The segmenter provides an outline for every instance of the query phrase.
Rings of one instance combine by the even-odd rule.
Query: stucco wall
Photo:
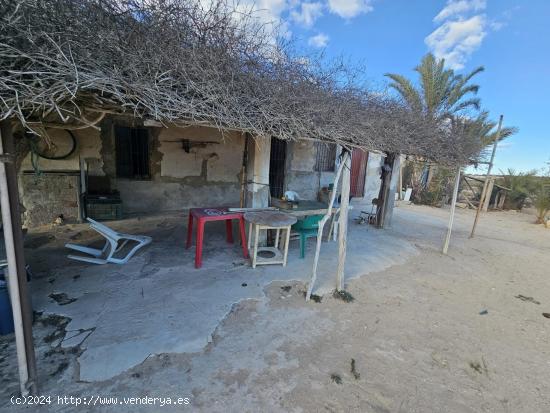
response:
[[[150,180],[137,180],[113,178],[114,187],[120,192],[125,212],[154,212],[184,209],[192,207],[223,206],[223,205],[238,206],[240,197],[240,176],[244,144],[244,140],[240,133],[222,134],[217,129],[196,127],[184,128],[170,127],[152,131],[153,146],[151,155],[152,167]],[[208,144],[204,147],[192,147],[189,153],[185,152],[179,140],[188,139],[194,142],[219,142],[215,144]]]
[[[77,144],[77,149],[69,158],[60,160],[50,160],[39,157],[38,165],[40,170],[48,172],[55,171],[80,171],[79,158],[87,159],[89,166],[89,175],[104,175],[103,168],[103,163],[101,157],[101,144],[100,131],[90,128],[79,130],[73,131]],[[52,129],[48,132],[54,144],[57,139],[66,139],[66,131]],[[22,160],[21,171],[29,171],[33,170],[30,153]]]
[[[270,193],[269,184],[269,173],[271,142],[271,138],[267,137],[256,137],[255,139],[249,138],[247,144],[248,149],[247,160],[247,183],[246,206],[256,208],[269,206]]]
[[[188,127],[190,128],[166,128],[160,130],[158,150],[162,156],[160,176],[171,178],[184,178],[193,176],[198,177],[204,174],[207,181],[214,182],[237,182],[241,172],[244,140],[240,133],[235,132],[222,134],[213,128]],[[192,148],[188,154],[183,150],[180,142],[173,142],[182,139],[189,139],[195,142],[217,142],[217,144],[207,144],[205,148],[198,147]],[[203,166],[207,167],[204,171]]]
[[[143,127],[140,121],[135,119],[110,117],[101,122],[101,130],[89,129],[74,131],[77,142],[77,150],[70,158],[62,160],[47,160],[40,157],[39,164],[41,171],[60,173],[79,171],[79,157],[87,160],[90,176],[106,176],[109,180],[111,188],[120,192],[124,213],[149,213],[203,206],[239,206],[241,183],[241,172],[245,138],[240,132],[222,133],[215,128],[197,127],[149,127],[150,145],[150,164],[151,178],[146,180],[121,179],[116,176],[116,161],[114,131],[116,125],[135,127]],[[65,204],[77,205],[77,190],[64,179],[45,178],[36,180],[33,175],[23,176],[23,171],[32,171],[30,155],[23,160],[20,172],[20,190],[22,202],[29,215],[40,205],[40,219],[28,220],[27,224],[32,226],[52,222],[62,211],[59,203],[52,200],[52,193]],[[182,148],[181,139],[188,139],[194,142],[217,142],[193,147],[188,153]],[[65,132],[52,131],[52,137]],[[267,151],[267,165],[269,165],[269,151]],[[257,179],[263,179],[259,171]],[[251,168],[260,167],[252,163]]]
[[[203,127],[187,127],[149,128],[150,146],[151,178],[146,180],[116,178],[115,158],[110,154],[114,152],[114,125],[122,123],[116,120],[106,127],[107,131],[102,136],[103,146],[113,148],[103,157],[108,176],[110,176],[112,188],[120,192],[125,212],[136,213],[157,212],[184,209],[192,207],[220,206],[225,205],[238,206],[240,197],[240,177],[244,144],[244,138],[240,132],[222,133],[216,129]],[[187,139],[196,143],[204,143],[203,147],[193,145],[188,154],[182,147],[181,139]]]
[[[315,171],[315,167],[317,154],[317,147],[313,141],[300,141],[289,143],[287,154],[288,159],[285,180],[285,189],[297,192],[302,199],[309,200],[317,200],[319,191],[321,187],[325,187],[332,183],[334,178],[334,172],[323,172]]]

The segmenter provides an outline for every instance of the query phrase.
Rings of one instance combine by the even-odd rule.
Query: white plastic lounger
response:
[[[68,255],[68,258],[81,261],[97,264],[104,264],[108,263],[123,264],[127,262],[140,248],[152,242],[152,238],[147,236],[125,234],[119,233],[104,225],[90,218],[86,218],[90,223],[90,227],[103,236],[106,240],[104,247],[99,249],[68,243],[65,246],[70,249],[90,255],[91,256],[75,255]],[[121,250],[129,241],[138,243],[122,258],[115,258],[113,255]]]

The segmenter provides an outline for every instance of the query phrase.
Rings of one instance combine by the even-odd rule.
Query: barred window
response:
[[[336,149],[337,149],[335,144],[326,143],[322,142],[316,142],[317,155],[316,158],[315,171],[324,172],[333,172],[335,169]]]
[[[149,141],[148,130],[141,128],[132,128],[117,126],[115,130],[116,171],[116,177],[134,179],[146,179],[150,178],[149,163]]]

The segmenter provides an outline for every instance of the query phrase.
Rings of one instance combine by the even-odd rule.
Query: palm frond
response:
[[[469,82],[474,76],[484,71],[485,70],[484,66],[479,66],[467,75],[464,77],[465,83]]]
[[[474,98],[462,101],[453,107],[452,110],[453,113],[457,113],[463,110],[471,108],[478,110],[480,109],[480,99],[478,98]]]
[[[410,81],[402,75],[388,73],[384,75],[389,78],[393,81],[389,86],[397,91],[407,103],[411,109],[416,110],[422,110],[422,101],[421,97],[419,93]]]
[[[505,139],[518,133],[519,132],[519,128],[515,127],[502,127],[500,132],[499,141],[499,142],[504,140]],[[484,141],[488,144],[494,143],[497,137],[497,131],[494,131],[486,135]]]

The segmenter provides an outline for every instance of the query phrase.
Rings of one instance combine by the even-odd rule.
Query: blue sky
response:
[[[511,168],[522,171],[544,167],[550,159],[550,38],[550,0],[417,0],[258,0],[255,5],[271,19],[278,19],[300,47],[324,50],[327,56],[343,56],[365,65],[367,79],[379,88],[386,82],[383,75],[388,72],[399,73],[416,80],[414,69],[424,54],[430,51],[440,57],[445,57],[453,69],[466,72],[480,65],[485,66],[485,71],[474,79],[481,87],[479,94],[484,108],[490,111],[492,118],[497,119],[502,112],[505,125],[520,127],[520,133],[502,143],[497,153],[494,172]]]

